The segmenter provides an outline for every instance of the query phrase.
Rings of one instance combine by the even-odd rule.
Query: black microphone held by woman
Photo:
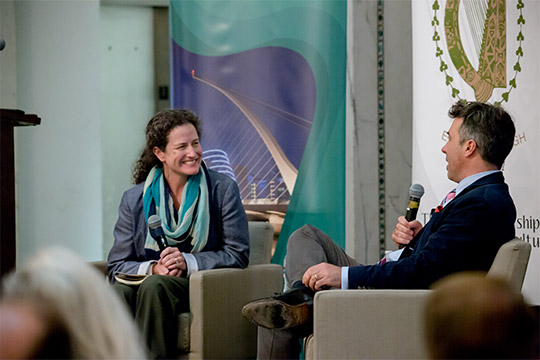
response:
[[[156,241],[160,250],[163,251],[168,245],[164,232],[162,228],[162,223],[161,218],[157,215],[151,215],[148,219],[148,223],[150,234]]]

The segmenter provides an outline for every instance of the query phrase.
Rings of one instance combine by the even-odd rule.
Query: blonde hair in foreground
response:
[[[147,358],[140,335],[133,320],[126,307],[98,270],[68,250],[57,248],[53,248],[41,252],[20,269],[5,278],[3,295],[5,300],[26,301],[30,302],[44,313],[56,319],[68,335],[72,358],[113,359],[140,359]]]

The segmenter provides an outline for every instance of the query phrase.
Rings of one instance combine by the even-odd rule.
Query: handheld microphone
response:
[[[163,251],[168,245],[164,232],[162,228],[162,221],[158,215],[151,215],[148,220],[149,231],[151,236],[155,239],[158,244],[160,251]]]
[[[424,193],[424,189],[422,185],[418,184],[413,184],[409,190],[409,201],[406,213],[405,218],[409,222],[416,219],[417,214],[419,206],[420,200]],[[400,249],[406,246],[401,244],[399,247]]]
[[[421,197],[424,195],[424,189],[422,185],[418,184],[413,184],[409,190],[409,201],[405,217],[407,221],[411,221],[416,219],[417,214]]]

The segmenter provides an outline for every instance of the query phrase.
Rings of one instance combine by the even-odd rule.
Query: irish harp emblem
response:
[[[444,24],[448,50],[451,59],[463,80],[474,89],[476,100],[481,101],[487,101],[492,95],[494,88],[506,88],[506,17],[505,0],[450,0],[446,2],[445,20]],[[475,68],[465,52],[460,33],[459,14],[459,5],[463,6],[473,43],[474,53],[468,56],[477,56],[477,67]]]
[[[522,30],[525,20],[523,16],[524,0],[509,1],[508,5],[515,4],[516,13],[511,7],[507,8],[507,0],[446,0],[444,6],[444,36],[449,57],[457,72],[464,82],[473,89],[476,100],[481,101],[487,101],[498,93],[503,99],[494,103],[506,102],[512,89],[517,87],[516,83],[517,73],[521,71],[520,60],[523,55],[522,42],[524,38]],[[445,75],[446,83],[452,90],[452,97],[459,98],[460,90],[455,87],[453,74],[444,58],[444,51],[441,43],[442,37],[439,31],[440,22],[437,15],[442,6],[438,4],[444,0],[434,0],[432,5],[433,13],[432,24],[434,31],[433,36],[436,46],[436,56],[440,61],[440,70]],[[514,38],[507,32],[507,11],[511,9],[511,16],[517,15],[518,35]],[[509,56],[513,56],[512,51],[508,52],[508,45],[518,45],[515,54],[517,58],[513,68],[507,62]],[[504,91],[495,92],[498,87]]]

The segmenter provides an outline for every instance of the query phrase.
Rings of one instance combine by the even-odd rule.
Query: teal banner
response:
[[[242,1],[210,1],[171,0],[172,107],[192,109],[201,118],[203,126],[202,143],[205,160],[209,166],[234,178],[239,185],[243,202],[247,210],[286,213],[273,259],[274,263],[283,263],[287,240],[291,233],[305,224],[311,224],[326,232],[341,246],[345,246],[345,150],[346,0],[282,1],[278,0]]]

